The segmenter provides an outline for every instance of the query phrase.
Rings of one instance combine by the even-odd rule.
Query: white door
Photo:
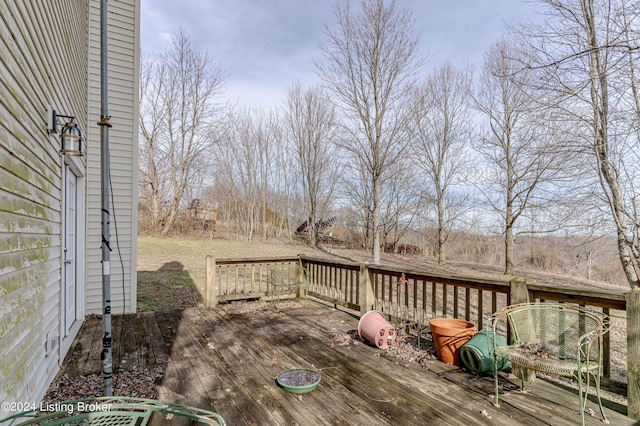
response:
[[[77,177],[67,164],[65,168],[64,211],[65,218],[63,247],[64,265],[63,271],[64,281],[64,324],[65,336],[68,335],[71,327],[76,318],[76,297],[77,291],[76,287],[77,279],[76,259],[77,237]]]

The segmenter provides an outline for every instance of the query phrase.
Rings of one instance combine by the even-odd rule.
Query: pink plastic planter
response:
[[[394,342],[396,338],[396,330],[391,324],[387,322],[382,313],[378,311],[369,311],[362,316],[358,324],[358,332],[360,336],[370,342],[377,347],[381,349],[387,349],[390,343]]]

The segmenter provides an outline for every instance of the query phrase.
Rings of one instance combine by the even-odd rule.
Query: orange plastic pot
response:
[[[437,353],[438,358],[445,363],[455,365],[460,365],[460,348],[472,338],[476,332],[476,328],[474,324],[465,320],[450,318],[433,318],[429,323]]]
[[[362,316],[358,324],[358,332],[360,336],[370,342],[375,346],[381,349],[387,349],[390,343],[394,342],[396,338],[396,330],[391,324],[387,322],[382,313],[378,311],[369,311]]]

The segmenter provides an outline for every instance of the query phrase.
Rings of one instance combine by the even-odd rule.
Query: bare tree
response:
[[[281,215],[288,215],[287,206],[282,210],[275,205],[283,198],[291,195],[283,191],[281,178],[287,178],[289,171],[279,169],[285,165],[284,159],[277,159],[278,155],[283,155],[284,151],[279,144],[280,127],[273,112],[268,112],[259,108],[241,107],[229,112],[227,119],[227,131],[221,140],[215,166],[220,173],[218,177],[229,190],[227,201],[236,224],[236,233],[250,241],[256,237],[267,238],[278,234],[277,226],[288,226],[288,222],[282,219]]]
[[[140,130],[141,134],[140,153],[140,173],[139,182],[141,198],[147,200],[151,212],[152,230],[157,231],[162,219],[162,203],[166,196],[164,176],[166,176],[166,171],[164,157],[163,131],[165,130],[163,98],[166,68],[157,56],[143,56],[141,60],[140,75]]]
[[[343,168],[345,171],[339,180],[339,185],[337,189],[338,194],[344,199],[350,202],[350,216],[352,228],[362,233],[361,247],[372,249],[373,231],[373,208],[371,182],[368,178],[368,172],[365,164],[360,164],[358,159],[347,158],[342,160],[346,162]]]
[[[438,263],[445,263],[445,245],[455,220],[464,212],[465,198],[460,189],[456,190],[455,186],[460,184],[468,162],[468,156],[465,150],[468,142],[471,138],[469,93],[471,88],[472,69],[455,69],[451,64],[445,64],[430,75],[416,92],[414,118],[412,124],[413,159],[418,168],[425,172],[427,179],[422,198],[427,202],[425,208],[433,207],[435,211],[437,232],[437,253]]]
[[[382,244],[386,251],[390,249],[396,250],[401,239],[413,225],[418,217],[419,204],[419,199],[417,187],[420,183],[416,177],[416,172],[409,161],[396,163],[395,168],[382,183],[381,213],[380,220]]]
[[[617,248],[620,261],[628,282],[632,288],[640,288],[640,248],[638,242],[640,223],[637,207],[637,188],[640,183],[637,167],[640,156],[638,127],[640,108],[636,76],[639,59],[640,34],[638,30],[640,11],[636,5],[631,7],[623,0],[538,0],[548,17],[543,25],[525,27],[523,31],[528,37],[532,54],[527,64],[528,68],[536,71],[538,86],[545,89],[559,120],[571,121],[570,136],[576,143],[572,152],[589,154],[605,201],[610,211],[617,235]]]
[[[418,54],[418,40],[414,30],[414,18],[408,10],[399,10],[396,1],[372,0],[362,0],[360,10],[354,11],[350,2],[343,2],[336,7],[337,27],[326,29],[326,40],[321,47],[324,58],[317,65],[320,76],[332,92],[337,104],[347,123],[344,130],[345,136],[341,146],[351,158],[353,166],[364,168],[366,173],[357,173],[368,178],[369,183],[364,185],[371,191],[372,260],[378,264],[380,260],[380,215],[383,180],[393,165],[402,159],[406,141],[407,122],[409,117],[407,103],[421,59]]]
[[[236,224],[236,233],[251,241],[259,230],[258,223],[260,219],[261,199],[266,189],[261,187],[260,166],[260,151],[264,144],[263,138],[260,133],[261,119],[255,112],[248,108],[230,112],[227,119],[229,125],[217,159],[217,167],[226,178],[226,183],[229,187],[233,213]]]
[[[140,117],[143,140],[141,144],[145,160],[141,165],[143,169],[141,175],[147,178],[142,182],[150,186],[155,227],[160,227],[165,234],[171,228],[182,205],[188,185],[195,173],[201,172],[206,164],[207,151],[215,141],[214,124],[218,109],[215,101],[223,86],[223,74],[219,68],[212,65],[212,60],[209,53],[193,49],[186,33],[181,29],[172,39],[171,45],[163,55],[153,58],[141,67],[141,112]]]
[[[308,242],[315,247],[319,243],[315,225],[327,209],[329,201],[333,193],[339,170],[339,163],[335,150],[337,125],[334,107],[328,100],[325,94],[318,85],[304,90],[300,82],[296,82],[288,88],[285,106],[284,121],[291,149],[295,154],[303,194],[305,217],[307,221]]]
[[[298,174],[295,167],[296,157],[287,144],[287,131],[285,118],[273,111],[270,115],[270,125],[273,143],[270,148],[273,160],[269,176],[271,198],[270,196],[269,204],[274,213],[273,224],[276,238],[286,237],[290,240],[292,236],[292,229],[291,225],[296,212],[296,203],[301,204],[296,196],[296,183]]]
[[[490,182],[483,190],[492,207],[502,217],[505,254],[505,274],[514,274],[514,228],[518,219],[531,205],[537,194],[555,172],[554,161],[560,161],[555,155],[548,129],[541,125],[534,109],[534,98],[524,90],[528,83],[529,76],[526,70],[522,70],[518,52],[514,45],[504,39],[496,43],[486,54],[475,103],[477,109],[486,117],[487,125],[477,148],[489,163],[486,172]]]

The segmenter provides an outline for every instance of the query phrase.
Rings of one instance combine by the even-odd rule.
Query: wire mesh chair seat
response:
[[[81,425],[104,426],[144,426],[151,420],[156,424],[172,424],[173,417],[182,418],[194,424],[225,426],[226,424],[223,418],[216,413],[202,409],[179,404],[141,398],[119,397],[98,397],[48,404],[43,404],[37,409],[22,412],[0,420],[0,426],[21,425]]]
[[[575,379],[578,384],[581,420],[583,425],[587,398],[592,377],[602,418],[605,423],[609,422],[605,415],[601,400],[600,389],[600,379],[602,372],[602,336],[609,331],[610,323],[606,314],[580,306],[560,303],[533,302],[508,306],[490,317],[494,337],[493,368],[495,384],[495,405],[499,407],[498,360],[504,358],[520,369],[521,386],[524,390],[524,370],[527,369]],[[510,328],[510,344],[506,346],[497,346],[496,336]]]
[[[577,372],[577,363],[576,359],[558,359],[527,353],[527,350],[511,345],[510,346],[496,347],[497,355],[523,368],[566,377],[575,377]],[[594,371],[598,369],[598,364],[593,363],[582,363],[581,370],[583,374]]]

